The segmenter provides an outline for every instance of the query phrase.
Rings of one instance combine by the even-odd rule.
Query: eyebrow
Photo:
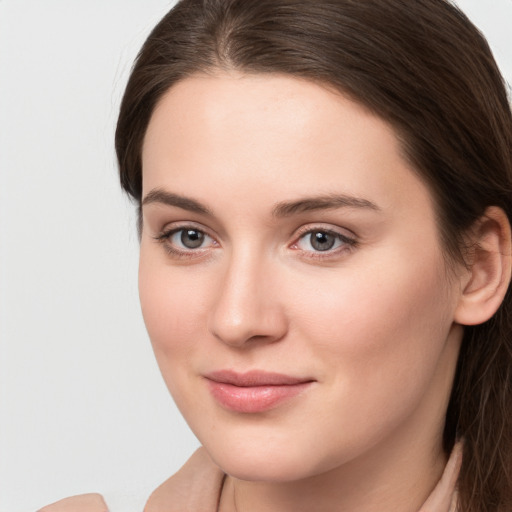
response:
[[[366,199],[344,194],[329,194],[302,198],[297,200],[280,202],[275,205],[272,211],[272,217],[286,217],[305,212],[328,209],[347,208],[367,209],[375,211],[381,211],[381,208],[374,203]],[[141,206],[154,203],[158,203],[176,207],[189,211],[209,216],[213,216],[212,211],[207,207],[196,200],[191,198],[166,191],[160,188],[157,188],[150,191],[143,199]]]
[[[278,217],[285,217],[300,213],[311,211],[329,209],[335,209],[345,207],[349,208],[366,209],[377,211],[381,211],[381,208],[374,203],[366,199],[344,194],[330,194],[304,198],[298,200],[281,202],[276,205],[273,210],[273,216]]]
[[[144,206],[148,204],[157,203],[173,206],[192,212],[210,216],[213,216],[212,212],[205,206],[193,199],[166,191],[160,188],[157,188],[150,191],[144,198],[140,206]]]

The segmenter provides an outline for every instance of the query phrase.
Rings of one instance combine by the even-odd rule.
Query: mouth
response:
[[[210,373],[204,376],[213,397],[222,407],[231,411],[242,413],[261,413],[272,409],[292,399],[307,390],[316,380],[309,378],[301,378],[275,373],[271,373],[257,370],[244,373],[239,373],[229,370],[223,370]]]

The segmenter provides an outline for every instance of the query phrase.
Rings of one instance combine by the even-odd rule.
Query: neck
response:
[[[228,477],[220,511],[245,512],[277,511],[282,512],[307,512],[314,510],[345,512],[418,512],[442,475],[446,462],[446,458],[441,450],[432,451],[430,447],[424,446],[421,450],[394,452],[392,459],[384,453],[369,453],[357,460],[322,474],[298,481],[288,482],[250,482]]]

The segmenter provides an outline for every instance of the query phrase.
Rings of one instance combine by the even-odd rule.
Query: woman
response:
[[[141,50],[125,92],[115,137],[122,186],[139,205],[141,242],[139,284],[144,318],[163,377],[180,410],[204,447],[150,498],[145,510],[269,511],[507,511],[512,509],[512,341],[510,317],[512,182],[512,118],[504,84],[485,41],[462,13],[445,0],[259,0],[183,0],[158,24]],[[86,510],[103,510],[100,498],[92,496]]]

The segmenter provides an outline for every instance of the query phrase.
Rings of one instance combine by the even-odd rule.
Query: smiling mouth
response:
[[[242,413],[261,413],[272,409],[288,401],[307,390],[316,380],[309,378],[299,378],[276,373],[272,373],[260,371],[253,371],[242,374],[228,370],[224,370],[210,373],[204,376],[212,396],[222,407],[231,411]]]

